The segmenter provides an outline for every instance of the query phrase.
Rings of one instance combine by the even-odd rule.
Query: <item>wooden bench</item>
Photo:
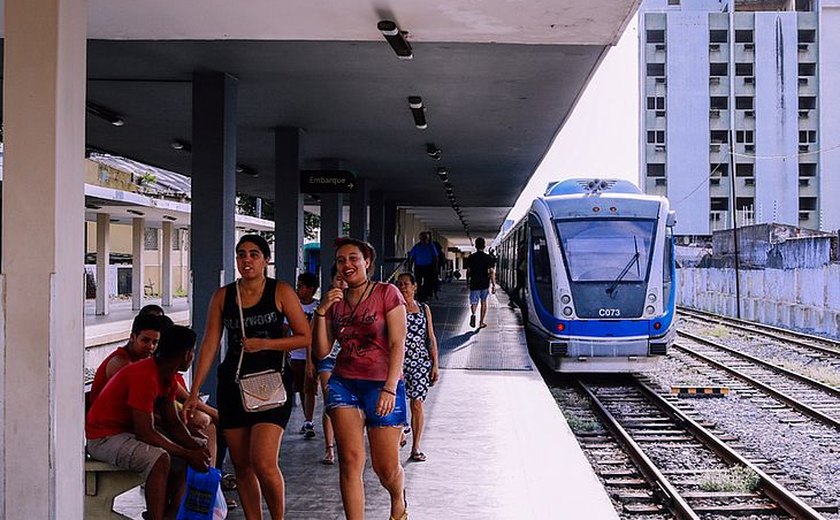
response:
[[[113,511],[115,497],[143,483],[142,474],[132,471],[124,470],[110,464],[86,458],[85,463],[85,495],[84,500],[85,520],[92,520],[130,519],[132,518]]]

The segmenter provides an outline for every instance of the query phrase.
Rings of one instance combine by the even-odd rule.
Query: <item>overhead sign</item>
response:
[[[325,193],[351,193],[355,191],[356,181],[355,174],[346,170],[301,170],[301,192],[310,194]]]

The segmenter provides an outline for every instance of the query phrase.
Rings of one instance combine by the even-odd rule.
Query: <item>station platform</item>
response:
[[[443,285],[438,298],[430,303],[440,348],[441,381],[430,391],[426,404],[426,424],[422,446],[427,462],[409,462],[411,440],[401,452],[406,478],[407,498],[411,520],[468,519],[501,520],[538,519],[549,520],[587,518],[602,520],[619,518],[529,356],[518,311],[508,309],[505,294],[490,295],[486,329],[469,329],[468,291],[463,281]],[[296,406],[282,444],[280,461],[286,484],[286,518],[290,520],[327,520],[344,519],[338,485],[338,467],[320,464],[324,449],[320,423],[320,397],[316,413],[316,439],[305,440],[298,432],[303,421],[301,409]],[[378,483],[369,461],[365,474],[367,518],[384,519],[389,517],[388,495]],[[140,519],[142,496],[133,491],[120,499],[120,508],[129,515]],[[229,512],[229,519],[245,518],[240,507]],[[235,491],[228,495],[239,501]],[[263,518],[270,518],[266,507]]]

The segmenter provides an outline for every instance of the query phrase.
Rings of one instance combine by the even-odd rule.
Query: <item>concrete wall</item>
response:
[[[740,270],[741,318],[782,327],[805,330],[840,337],[840,264],[834,263],[820,268],[784,270],[778,269]],[[735,270],[729,269],[682,268],[677,271],[677,300],[679,305],[736,317]]]

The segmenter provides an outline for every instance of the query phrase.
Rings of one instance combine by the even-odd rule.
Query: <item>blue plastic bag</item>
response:
[[[217,468],[211,468],[204,474],[187,467],[186,490],[177,515],[177,520],[213,520],[217,495],[220,489],[221,473]]]

